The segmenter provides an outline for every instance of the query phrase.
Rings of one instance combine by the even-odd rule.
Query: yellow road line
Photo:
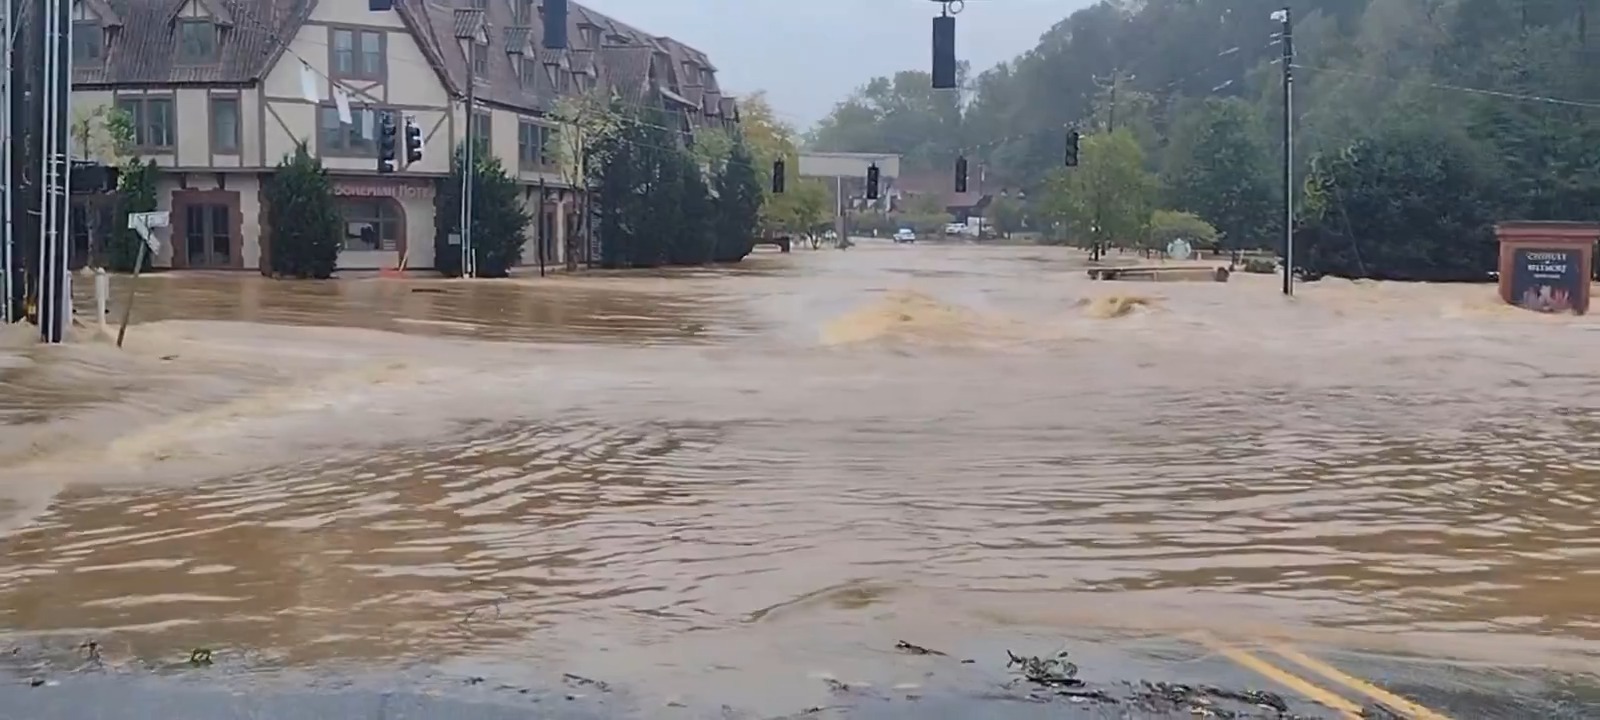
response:
[[[1223,643],[1208,633],[1200,632],[1193,635],[1200,643],[1238,664],[1298,693],[1311,700],[1339,712],[1348,720],[1359,720],[1361,716],[1361,707],[1330,690],[1323,688],[1284,670],[1248,652]]]
[[[1414,720],[1450,720],[1443,715],[1360,679],[1349,675],[1326,663],[1289,647],[1274,644],[1270,646],[1275,653],[1323,677],[1376,700],[1392,710],[1406,714]]]

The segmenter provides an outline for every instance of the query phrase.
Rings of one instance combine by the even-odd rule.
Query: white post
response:
[[[95,274],[95,289],[97,320],[98,325],[102,328],[106,327],[110,289],[110,277],[103,268],[97,268]]]

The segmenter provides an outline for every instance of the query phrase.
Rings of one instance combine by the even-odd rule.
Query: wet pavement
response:
[[[152,717],[168,704],[210,717],[402,717],[527,712],[529,702],[607,717],[777,717],[811,708],[846,717],[1165,716],[1136,702],[1151,681],[1277,693],[1301,717],[1349,717],[1382,703],[1411,717],[1599,717],[1590,673],[1600,652],[1600,554],[1595,489],[1600,476],[1600,326],[1594,319],[1536,316],[1499,305],[1491,287],[1316,282],[1286,301],[1271,278],[1237,276],[1229,283],[1090,283],[1078,254],[1056,249],[867,244],[849,250],[757,255],[738,268],[470,282],[374,279],[295,284],[239,275],[163,275],[142,280],[127,349],[85,336],[63,348],[34,348],[13,333],[0,338],[0,642],[17,650],[0,717],[70,717],[84,697],[106,717]],[[1066,646],[1091,696],[1032,698],[1005,667],[1006,650],[1044,655]],[[198,646],[215,650],[217,666],[169,668]],[[610,692],[574,692],[566,674],[604,680]],[[950,653],[916,657],[894,648],[901,639]],[[80,672],[79,643],[96,641],[97,666]]]

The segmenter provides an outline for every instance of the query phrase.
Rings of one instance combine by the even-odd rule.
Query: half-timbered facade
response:
[[[270,229],[264,227],[263,186],[280,159],[304,141],[330,171],[346,233],[339,269],[426,268],[433,265],[435,195],[469,123],[524,187],[524,202],[538,220],[529,228],[524,263],[544,261],[559,264],[566,252],[572,192],[549,149],[558,125],[551,119],[561,95],[605,91],[626,104],[663,106],[683,122],[686,132],[737,123],[738,105],[720,92],[714,67],[704,54],[669,38],[654,36],[579,5],[570,5],[567,51],[543,50],[542,0],[398,0],[392,12],[374,12],[353,0],[79,0],[74,18],[74,112],[82,135],[79,155],[106,157],[106,143],[96,141],[92,117],[101,108],[123,109],[133,121],[135,152],[163,168],[156,193],[161,209],[171,211],[170,241],[155,258],[157,268],[266,269],[270,252]],[[414,117],[423,130],[424,159],[390,174],[377,173],[375,131],[383,114]],[[458,22],[474,22],[484,43],[473,55],[458,37]],[[476,108],[466,110],[467,83],[475,83]],[[96,240],[80,232],[80,258]]]

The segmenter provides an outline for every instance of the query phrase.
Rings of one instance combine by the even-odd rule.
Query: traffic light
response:
[[[933,18],[932,41],[932,88],[937,89],[952,89],[956,87],[956,74],[957,65],[955,47],[955,17],[949,14]]]
[[[408,165],[420,162],[423,156],[424,143],[421,130],[414,116],[406,116],[404,122],[404,134],[403,138],[406,161]]]
[[[395,173],[396,147],[396,129],[392,113],[383,112],[379,114],[378,159],[378,165],[377,169],[379,173]]]
[[[958,157],[956,161],[955,170],[955,192],[959,193],[963,193],[967,192],[968,182],[968,164],[965,157]]]
[[[785,184],[786,164],[784,160],[779,159],[774,162],[772,173],[771,186],[773,194],[782,194],[785,190]]]
[[[1066,151],[1065,156],[1065,166],[1070,167],[1075,167],[1079,165],[1079,153],[1080,133],[1076,130],[1070,130],[1067,135]]]
[[[546,49],[566,49],[568,45],[567,31],[568,27],[568,0],[544,0],[542,24],[544,28],[543,45]]]
[[[880,172],[875,163],[868,167],[867,175],[866,198],[869,200],[875,200],[879,199],[880,191]]]

